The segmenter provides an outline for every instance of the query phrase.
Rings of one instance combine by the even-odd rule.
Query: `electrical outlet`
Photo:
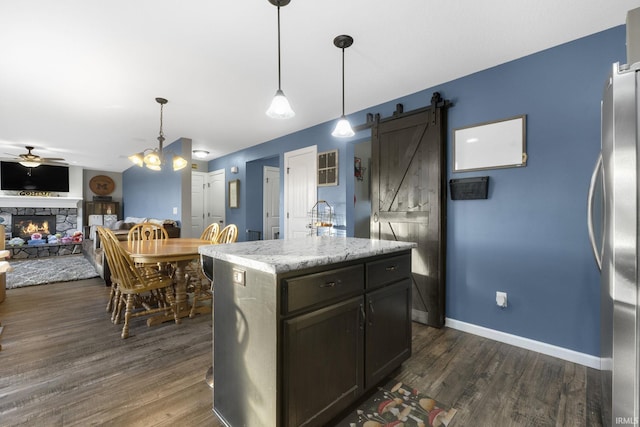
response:
[[[174,216],[176,214],[178,214],[178,209],[177,207],[173,207],[173,212]]]
[[[232,280],[233,284],[242,286],[246,286],[246,271],[234,267],[232,270],[233,274],[233,278]]]
[[[504,308],[508,307],[507,306],[507,293],[505,292],[497,291],[496,294],[496,303],[499,307]]]

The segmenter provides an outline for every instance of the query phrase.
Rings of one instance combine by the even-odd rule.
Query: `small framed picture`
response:
[[[228,188],[228,202],[229,208],[239,208],[239,179],[229,181]]]

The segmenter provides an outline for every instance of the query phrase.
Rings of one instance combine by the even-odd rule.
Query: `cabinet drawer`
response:
[[[410,277],[411,271],[411,254],[406,254],[387,258],[367,263],[367,289],[373,289],[388,284],[393,283],[404,278]]]
[[[364,290],[364,265],[356,265],[293,278],[284,280],[283,289],[283,314],[291,313],[310,306],[318,306],[330,301],[353,294],[355,295]]]

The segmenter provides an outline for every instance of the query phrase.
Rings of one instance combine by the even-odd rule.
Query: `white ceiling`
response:
[[[164,111],[164,132],[168,142],[184,137],[193,139],[193,148],[211,151],[208,160],[337,118],[341,109],[341,53],[332,43],[335,35],[350,34],[356,41],[346,52],[346,113],[358,111],[557,45],[625,23],[627,11],[640,6],[640,0],[446,0],[295,0],[281,9],[282,87],[297,115],[292,120],[273,120],[264,113],[277,88],[277,9],[267,0],[204,1],[132,0],[91,1],[83,0],[4,0],[0,5],[0,158],[25,152],[24,145],[35,145],[34,153],[46,157],[64,157],[70,164],[106,171],[122,171],[130,166],[127,155],[157,145],[160,112],[155,97],[168,98]]]

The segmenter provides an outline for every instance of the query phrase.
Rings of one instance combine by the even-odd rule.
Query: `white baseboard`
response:
[[[601,370],[601,359],[598,357],[538,341],[533,340],[472,324],[449,318],[445,318],[445,326],[462,331],[529,350],[535,351],[544,354],[596,369]]]

